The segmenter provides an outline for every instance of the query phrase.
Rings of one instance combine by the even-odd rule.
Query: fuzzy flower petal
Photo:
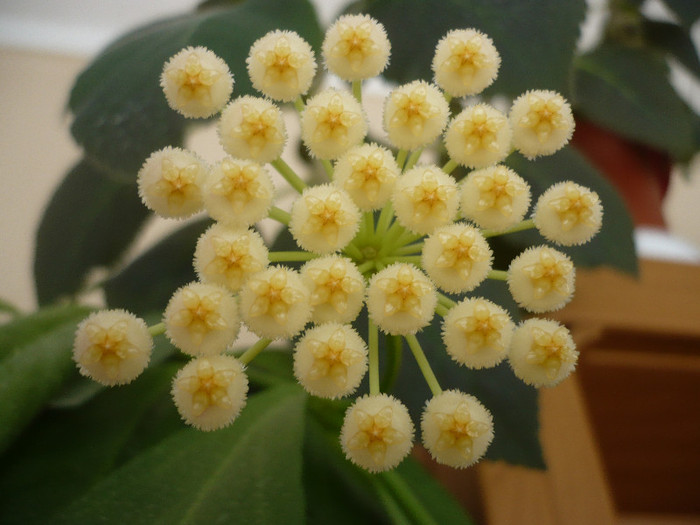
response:
[[[525,93],[515,100],[511,108],[509,117],[513,130],[513,146],[529,159],[544,155],[551,155],[568,143],[573,133],[575,125],[570,105],[559,93],[543,90],[533,90]]]
[[[202,431],[211,431],[225,427],[232,423],[246,403],[248,388],[248,380],[241,363],[231,356],[217,355],[193,359],[178,372],[173,381],[171,394],[179,413],[186,423]]]
[[[509,354],[509,362],[516,376],[528,384],[538,387],[553,387],[567,377],[575,368],[578,358],[578,353],[570,333],[564,326],[555,321],[543,319],[529,319],[520,324],[514,331]]]
[[[457,468],[465,468],[474,464],[484,455],[493,437],[493,425],[491,413],[474,397],[455,390],[448,390],[434,397],[426,404],[421,421],[422,439],[426,448],[437,462]]]
[[[312,321],[318,324],[332,321],[340,323],[349,323],[355,320],[363,306],[365,294],[365,285],[364,280],[357,267],[352,261],[344,257],[336,255],[331,255],[314,259],[306,263],[301,270],[302,279],[311,293],[310,303],[314,308]]]
[[[172,57],[165,65],[160,79],[160,83],[170,107],[188,118],[205,118],[211,116],[220,111],[229,99],[233,89],[233,78],[226,63],[209,49],[200,46],[196,47],[187,47]]]
[[[110,386],[128,383],[140,375],[149,362],[153,345],[153,341],[146,324],[143,320],[124,310],[104,310],[91,314],[78,325],[75,336],[73,352],[73,359],[77,363],[80,373],[104,385]]]
[[[487,104],[478,104],[466,108],[451,121],[444,136],[444,142],[450,158],[462,166],[473,168],[484,168],[500,162],[510,153],[512,130],[505,115],[493,107]]]
[[[408,454],[412,447],[414,428],[407,409],[403,404],[394,398],[385,394],[359,397],[346,413],[340,436],[341,444],[346,457],[355,464],[371,472],[381,472],[395,468]]]

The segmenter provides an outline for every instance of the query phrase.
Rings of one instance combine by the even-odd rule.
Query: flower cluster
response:
[[[574,293],[574,267],[568,255],[547,244],[529,248],[514,259],[507,269],[495,269],[488,238],[535,227],[549,243],[570,246],[587,242],[601,229],[602,206],[596,193],[571,181],[555,184],[536,200],[531,218],[525,218],[532,202],[530,185],[503,162],[515,149],[528,158],[552,154],[568,142],[574,127],[570,106],[560,94],[544,90],[529,91],[515,100],[508,114],[485,102],[463,98],[452,116],[451,98],[477,95],[494,81],[502,61],[491,39],[475,29],[452,30],[438,43],[432,64],[434,83],[419,80],[394,88],[385,99],[383,121],[387,140],[397,152],[371,141],[362,101],[362,81],[383,71],[390,57],[390,45],[382,25],[366,15],[346,15],[329,27],[322,47],[323,65],[350,85],[351,89],[325,89],[307,98],[318,66],[311,46],[293,31],[272,31],[252,44],[246,65],[253,86],[262,96],[243,95],[228,102],[234,84],[227,65],[209,49],[189,46],[167,61],[160,80],[169,105],[190,119],[220,114],[218,134],[227,157],[210,167],[193,152],[170,146],[150,155],[138,174],[138,187],[144,204],[162,217],[184,218],[203,210],[217,222],[200,237],[193,254],[198,280],[175,291],[159,324],[151,327],[124,311],[102,311],[87,318],[77,330],[74,357],[82,373],[107,385],[131,382],[148,364],[153,335],[162,333],[192,360],[173,379],[172,396],[184,422],[206,431],[229,425],[245,405],[248,386],[245,367],[274,340],[294,339],[294,375],[311,395],[334,399],[354,393],[368,373],[369,393],[358,398],[346,413],[340,438],[347,459],[374,473],[393,468],[411,451],[415,429],[405,405],[378,387],[379,333],[406,340],[432,392],[419,423],[423,443],[435,460],[461,469],[484,456],[494,432],[492,416],[479,400],[465,392],[441,389],[416,334],[440,317],[445,350],[458,365],[476,369],[493,367],[507,358],[515,375],[535,387],[556,385],[575,368],[577,353],[569,331],[555,321],[533,318],[516,325],[504,308],[482,297],[466,295],[486,279],[503,280],[520,307],[536,314],[565,306]],[[325,167],[329,181],[311,186],[282,159],[288,132],[278,102],[292,102],[300,114],[298,125],[305,148]],[[271,252],[254,226],[266,217],[286,226],[300,249],[292,252]],[[269,167],[275,169],[299,194],[288,211],[277,207]],[[449,158],[445,165],[419,163],[422,150],[441,137]],[[236,358],[231,351],[242,323],[260,340]],[[369,319],[366,339],[352,325],[365,308]],[[458,165],[471,170],[460,181],[451,174]],[[304,262],[298,270],[284,263]]]

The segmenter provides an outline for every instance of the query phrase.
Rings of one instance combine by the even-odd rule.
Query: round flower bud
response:
[[[202,196],[202,188],[207,177],[208,167],[200,157],[193,153],[179,148],[167,147],[151,154],[139,170],[137,177],[139,195],[144,205],[163,218],[183,218],[188,217],[202,210],[203,205]]]
[[[252,160],[261,164],[270,162],[280,157],[284,148],[286,140],[286,128],[280,109],[274,104],[266,99],[250,96],[244,96],[235,100],[226,106],[222,112],[218,127],[219,139],[224,150],[233,157]]]
[[[432,64],[435,81],[445,92],[455,97],[478,94],[493,83],[497,75],[501,60],[499,54],[490,38],[476,29],[460,29],[449,32],[438,42]]]
[[[226,63],[222,59],[205,47],[198,46],[185,48],[169,59],[164,66],[160,79],[160,84],[170,107],[184,116],[190,118],[205,118],[213,115],[221,110],[228,101],[233,89],[233,78]]]
[[[538,156],[553,154],[567,144],[571,138],[575,125],[570,105],[561,95],[553,91],[539,90],[533,90],[525,93],[515,100],[511,108],[509,117],[513,131],[513,144],[525,157],[532,159]]]
[[[491,413],[473,396],[454,390],[447,390],[433,397],[426,405],[421,420],[422,442],[436,462],[456,468],[466,468],[477,462],[482,458],[493,438],[493,425]]]
[[[310,304],[314,307],[312,321],[317,324],[333,321],[340,323],[350,323],[357,317],[364,303],[365,291],[365,285],[364,280],[357,267],[352,261],[344,257],[336,255],[331,255],[314,259],[306,263],[301,270],[302,280],[310,291]]]
[[[382,208],[390,198],[394,188],[395,183],[401,172],[392,153],[387,149],[376,144],[371,143],[354,147],[349,150],[338,159],[334,168],[334,183],[348,193],[359,208],[364,211],[370,211]]]
[[[336,323],[328,323],[309,329],[294,347],[294,374],[306,391],[313,395],[326,398],[339,398],[350,394],[356,390],[365,374],[367,367],[367,349],[364,341],[352,327]]]
[[[414,233],[423,234],[432,233],[437,227],[448,224],[454,220],[457,214],[459,206],[459,194],[456,180],[436,166],[430,165],[422,165],[412,168],[397,180],[392,198],[395,215],[400,224]]]
[[[385,332],[392,335],[403,335],[414,334],[422,328],[428,325],[432,319],[437,301],[437,296],[434,285],[418,268],[410,264],[396,263],[376,273],[369,282],[367,304],[369,315],[376,325]]]
[[[390,141],[396,147],[408,150],[419,148],[433,142],[440,134],[446,125],[449,113],[449,106],[443,94],[437,87],[424,81],[417,80],[407,84],[400,86],[393,90],[386,99],[383,118],[384,126]]]
[[[491,268],[492,262],[492,251],[486,240],[480,232],[472,226],[464,223],[458,223],[441,227],[425,239],[421,260],[423,268],[436,285],[447,292],[456,293],[468,292],[477,287],[486,277]]]
[[[302,330],[311,317],[312,310],[309,291],[303,283],[299,274],[294,270],[281,266],[273,266],[251,277],[244,285],[240,293],[241,309],[244,321],[250,330],[261,337],[273,339],[292,337]]]
[[[344,248],[354,237],[359,227],[360,213],[357,207],[346,192],[331,184],[324,184],[307,188],[292,206],[289,228],[290,232],[300,247],[305,250],[320,254],[328,254]]]
[[[170,299],[163,316],[167,335],[171,342],[185,353],[194,356],[218,354],[225,351],[236,339],[240,326],[240,321],[236,299],[225,289],[217,285],[192,282],[178,289]]]
[[[471,172],[461,184],[461,211],[463,216],[477,224],[481,228],[501,231],[513,226],[522,221],[529,207],[530,201],[530,187],[523,179],[512,170],[503,165],[495,166]]]
[[[222,355],[216,355],[193,359],[178,372],[173,381],[171,393],[178,411],[186,423],[200,430],[209,431],[220,429],[232,423],[246,403],[248,388],[248,380],[241,363],[232,356]]]
[[[361,143],[366,135],[368,127],[361,104],[348,92],[329,88],[309,99],[301,116],[301,125],[302,139],[312,155],[321,159],[336,159],[352,147]]]
[[[511,341],[514,325],[507,312],[500,306],[486,299],[478,297],[465,299],[452,308],[444,318],[442,329],[442,338],[448,353],[456,362],[473,369],[489,368],[497,365],[505,358]]]
[[[390,52],[390,44],[383,25],[368,15],[361,14],[357,15],[345,15],[338,18],[327,30],[322,47],[322,52],[327,70],[348,81],[361,80],[376,76],[384,70],[388,63]]]
[[[91,314],[78,325],[74,340],[73,357],[81,374],[108,387],[128,383],[140,375],[149,363],[153,342],[147,326],[143,320],[124,310],[104,310]]]
[[[534,222],[538,230],[546,239],[559,244],[568,246],[586,243],[599,231],[602,225],[603,208],[597,193],[570,181],[553,184],[538,200],[533,215]]]
[[[254,88],[274,100],[289,102],[306,93],[311,86],[316,70],[316,64],[311,46],[295,32],[276,30],[268,33],[253,44],[246,61],[248,73]]]
[[[507,282],[513,299],[522,307],[531,312],[537,313],[558,310],[572,299],[574,291],[575,268],[568,256],[552,248],[543,245],[529,248],[512,260],[508,270]]]
[[[264,167],[252,161],[229,158],[224,159],[213,167],[204,186],[204,205],[209,215],[216,220],[236,227],[247,227],[262,219],[267,217],[274,195],[274,190],[271,177]]]
[[[385,394],[359,397],[347,411],[341,431],[340,441],[346,457],[355,464],[371,472],[381,472],[395,468],[408,454],[412,447],[414,428],[407,409],[404,405],[393,397]]]
[[[259,234],[252,230],[237,229],[218,223],[213,225],[199,237],[194,256],[194,267],[201,282],[221,285],[234,292],[239,291],[245,281],[252,275],[264,269],[269,263],[268,250]]]
[[[483,168],[497,163],[505,159],[510,152],[512,131],[505,115],[493,107],[487,104],[478,104],[466,108],[451,121],[445,134],[444,141],[448,154],[452,160],[463,166],[473,168]]]
[[[554,386],[567,377],[574,370],[579,355],[574,342],[568,330],[562,325],[555,321],[543,319],[529,319],[520,324],[514,331],[509,354],[509,362],[516,376],[526,383],[538,387],[547,387]]]

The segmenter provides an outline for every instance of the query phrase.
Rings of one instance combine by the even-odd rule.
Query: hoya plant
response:
[[[78,78],[69,98],[73,135],[84,150],[84,159],[69,172],[49,204],[38,232],[35,271],[40,310],[17,316],[0,328],[0,429],[2,522],[101,523],[198,523],[206,521],[254,523],[378,522],[466,523],[468,515],[410,453],[422,446],[436,462],[463,470],[483,459],[546,468],[538,438],[537,389],[554,388],[575,369],[578,353],[569,330],[546,315],[566,305],[575,292],[575,266],[609,265],[632,273],[635,269],[631,222],[616,192],[569,144],[578,111],[594,113],[589,87],[581,88],[583,57],[574,56],[584,2],[516,2],[508,9],[485,2],[358,2],[323,29],[307,0],[207,1],[195,12],[138,29],[110,45]],[[146,223],[181,220],[182,227],[138,254],[130,250]],[[208,162],[190,145],[190,131],[198,126],[214,126],[221,154]],[[697,148],[693,143],[674,152],[682,162]],[[369,79],[383,77],[384,92],[368,88]]]

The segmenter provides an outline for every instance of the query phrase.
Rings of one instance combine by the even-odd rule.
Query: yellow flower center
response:
[[[337,312],[342,314],[347,310],[348,304],[348,295],[358,292],[362,287],[362,283],[347,274],[347,269],[344,262],[336,261],[332,263],[329,269],[313,269],[308,272],[309,276],[314,283],[315,287],[311,295],[311,304],[314,306],[321,304],[330,303]]]
[[[352,214],[347,211],[343,206],[343,202],[339,192],[333,191],[324,199],[319,198],[312,195],[308,195],[304,198],[310,215],[307,221],[303,226],[303,233],[308,234],[321,233],[326,239],[329,244],[336,244],[340,228],[352,224]]]
[[[253,155],[257,156],[264,147],[269,144],[279,144],[283,142],[284,138],[278,128],[277,112],[272,108],[262,111],[258,111],[249,104],[243,104],[241,109],[242,113],[242,120],[239,126],[233,130],[233,135],[247,143]]]
[[[466,460],[471,460],[473,451],[473,440],[488,431],[488,425],[485,424],[472,418],[467,403],[460,403],[452,413],[436,413],[435,416],[440,429],[440,436],[436,444],[438,448],[444,450],[450,448],[456,448]]]
[[[565,195],[559,198],[551,200],[549,205],[559,216],[564,231],[569,231],[578,224],[596,225],[593,219],[593,210],[598,201],[597,196],[589,190],[577,187],[576,185],[569,183],[565,189]]]
[[[244,275],[249,275],[263,269],[263,265],[254,257],[250,253],[250,246],[247,238],[241,238],[231,241],[219,236],[214,236],[211,241],[214,247],[215,257],[206,267],[204,271],[219,274],[224,274],[229,281],[236,282],[240,282]]]
[[[534,290],[534,295],[536,299],[540,299],[550,292],[553,291],[565,296],[569,295],[569,286],[567,280],[573,269],[573,264],[567,259],[563,259],[556,256],[552,251],[546,249],[541,251],[538,261],[524,268],[523,271],[531,280]]]
[[[174,209],[181,208],[186,202],[199,199],[201,192],[200,188],[196,183],[200,167],[197,163],[191,163],[184,166],[177,166],[170,158],[163,158],[161,164],[161,177],[159,181],[153,185],[152,189],[155,194],[165,198],[168,202],[168,206]]]
[[[531,93],[528,97],[529,111],[521,118],[518,123],[521,127],[529,128],[537,135],[539,142],[545,142],[553,131],[557,129],[567,129],[567,124],[561,113],[565,103],[560,95],[553,96],[549,98],[545,98]]]
[[[96,363],[100,363],[107,371],[110,376],[115,377],[118,372],[118,368],[121,362],[131,355],[137,352],[136,348],[126,337],[127,321],[118,321],[111,326],[107,328],[101,326],[95,323],[90,323],[86,328],[86,332],[91,343],[87,350],[87,354],[92,361]]]
[[[179,86],[178,93],[181,97],[188,99],[196,99],[202,101],[209,99],[211,95],[210,88],[222,74],[214,69],[206,68],[202,63],[196,53],[191,53],[187,58],[184,67],[173,71],[174,79]]]
[[[212,193],[226,197],[236,211],[240,211],[244,209],[247,204],[256,199],[266,199],[268,196],[268,191],[264,185],[260,183],[261,172],[259,167],[255,165],[239,165],[226,159],[222,162],[221,169],[224,176],[212,186]]]
[[[477,234],[473,231],[467,230],[455,234],[444,232],[438,233],[437,237],[442,247],[442,251],[436,262],[436,266],[444,268],[452,268],[458,271],[462,279],[468,279],[473,263],[483,261],[488,257],[488,253],[483,246],[479,246]]]
[[[379,48],[375,42],[371,38],[371,24],[366,21],[356,26],[345,23],[338,23],[338,30],[340,37],[339,41],[334,45],[330,53],[334,57],[347,59],[351,64],[354,71],[358,70],[364,60],[368,57],[379,52]]]
[[[475,178],[475,183],[480,192],[479,199],[477,203],[477,209],[482,210],[493,208],[499,210],[504,216],[508,216],[512,213],[513,207],[513,199],[523,191],[523,189],[514,178],[509,175],[505,168],[501,168],[493,171],[492,173],[479,175]]]
[[[475,35],[465,41],[459,38],[453,36],[448,38],[448,43],[450,50],[450,55],[443,65],[447,71],[456,72],[462,75],[472,75],[477,71],[490,63],[487,57],[481,50],[481,38]]]
[[[550,333],[538,327],[533,327],[532,332],[533,342],[532,347],[526,357],[528,363],[538,365],[544,367],[547,372],[547,376],[551,379],[555,377],[563,364],[567,364],[575,361],[576,357],[565,328],[558,328],[554,332]]]
[[[178,382],[180,387],[192,395],[193,407],[194,416],[199,416],[212,406],[218,406],[224,408],[230,408],[233,402],[227,393],[227,389],[234,379],[236,374],[233,370],[215,370],[208,360],[202,359],[198,365],[194,375],[180,378]]]
[[[250,283],[250,287],[257,296],[251,307],[250,313],[251,317],[256,317],[266,315],[273,317],[278,324],[285,324],[287,320],[290,307],[295,304],[301,302],[304,298],[303,293],[292,286],[288,284],[287,274],[284,269],[279,269],[272,273],[268,280],[260,279],[253,279]]]
[[[443,221],[447,219],[447,201],[457,192],[456,188],[445,184],[441,184],[437,177],[431,173],[427,173],[423,178],[419,184],[402,190],[408,197],[412,201],[415,220],[418,221],[428,217],[435,217]]]
[[[396,277],[388,277],[382,278],[377,281],[377,285],[386,295],[386,301],[384,305],[384,313],[389,316],[401,312],[405,312],[420,319],[421,303],[420,299],[431,291],[430,286],[417,278],[413,273],[408,265],[404,265],[399,269]]]
[[[220,304],[224,295],[220,292],[211,292],[202,296],[191,290],[183,290],[182,295],[183,307],[174,314],[172,318],[172,325],[186,327],[192,332],[192,336],[196,344],[200,344],[205,335],[209,332],[215,330],[221,330],[226,328],[226,322],[220,313]]]
[[[355,410],[354,415],[359,429],[355,435],[347,442],[350,449],[367,449],[376,464],[383,464],[388,446],[401,441],[406,437],[392,426],[392,407],[385,407],[376,414],[371,415],[360,409]]]
[[[465,153],[469,155],[480,149],[485,149],[491,151],[499,151],[497,138],[497,134],[506,123],[504,118],[497,116],[493,116],[489,117],[487,111],[480,107],[475,107],[471,113],[466,115],[455,124],[457,130],[463,137]]]
[[[298,80],[297,71],[308,59],[304,54],[293,51],[287,38],[282,35],[276,42],[273,48],[269,50],[259,52],[256,57],[266,68],[264,80],[264,85],[267,86],[281,82],[289,85],[295,89],[298,87]]]
[[[391,96],[396,109],[390,120],[390,126],[393,128],[401,128],[408,127],[415,136],[421,134],[427,121],[439,114],[439,109],[428,101],[428,94],[426,86],[420,85],[409,93],[399,92],[401,91],[394,92]]]
[[[310,379],[317,379],[325,377],[331,377],[340,387],[344,386],[347,380],[347,368],[362,359],[362,354],[356,349],[351,348],[346,345],[346,340],[345,335],[342,329],[337,329],[327,341],[323,341],[315,339],[310,339],[308,343],[310,345],[312,354],[314,357],[314,362],[310,370]]]
[[[359,114],[344,107],[342,98],[336,94],[331,97],[329,104],[325,106],[313,106],[308,109],[316,122],[316,127],[313,134],[313,141],[335,140],[343,143],[347,143],[348,130],[360,122],[362,118]]]
[[[375,152],[366,157],[356,156],[351,159],[352,172],[347,182],[347,187],[351,189],[360,189],[372,204],[376,201],[381,186],[389,180],[390,174],[389,170],[384,165],[383,155],[379,152]]]
[[[503,343],[501,339],[501,330],[506,326],[508,319],[506,314],[499,312],[493,312],[486,302],[480,299],[475,302],[474,308],[471,314],[456,320],[456,324],[463,332],[469,344],[466,348],[467,353],[472,354],[478,352],[478,350],[486,346],[499,349],[503,349]]]

